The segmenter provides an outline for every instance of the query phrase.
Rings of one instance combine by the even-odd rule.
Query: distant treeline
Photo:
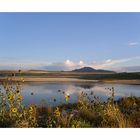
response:
[[[85,76],[81,76],[81,79],[98,80],[114,80],[112,79],[121,80],[127,80],[136,79],[140,79],[140,72],[136,72],[138,73],[122,73],[108,74],[101,74],[93,75],[87,76],[89,75]]]

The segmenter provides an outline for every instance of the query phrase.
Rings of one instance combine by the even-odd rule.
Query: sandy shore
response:
[[[104,80],[101,82],[105,83],[116,84],[134,84],[137,85],[135,84],[140,85],[140,80]]]
[[[91,82],[96,83],[100,81],[97,80],[85,80],[81,79],[69,78],[25,78],[25,82]]]
[[[86,80],[82,79],[70,78],[38,78],[34,77],[30,78],[28,77],[24,77],[24,81],[27,82],[89,82],[92,83],[90,82],[96,83],[100,81],[98,80]],[[13,79],[13,81],[19,81],[20,79],[21,78],[17,78]],[[3,81],[4,79],[5,78],[1,78],[0,81]]]
[[[140,80],[102,80],[104,81],[100,80],[89,80],[83,79],[69,78],[25,78],[25,82],[76,82],[81,83],[79,82],[85,83],[83,82],[88,83],[103,83],[118,84],[136,84],[140,85]]]
[[[24,77],[24,81],[27,82],[53,82],[51,83],[56,82],[70,82],[85,83],[83,82],[88,83],[101,83],[116,84],[135,84],[140,85],[140,80],[88,80],[84,79],[68,78],[45,78],[29,77]],[[14,81],[18,81],[20,80],[19,78],[15,78]],[[5,78],[0,78],[0,81],[3,81],[4,79]]]

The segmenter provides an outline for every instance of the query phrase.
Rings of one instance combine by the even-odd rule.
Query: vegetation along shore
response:
[[[72,72],[58,71],[45,71],[35,70],[31,70],[29,71],[22,71],[22,77],[23,77],[25,82],[91,82],[95,83],[97,82],[108,83],[112,83],[129,84],[140,84],[140,74],[139,72],[133,73],[123,73],[105,72],[76,72],[70,71]],[[7,80],[5,79],[13,74],[11,73],[15,73],[16,76],[15,77],[13,80],[14,81],[19,81],[20,79],[20,74],[17,72],[19,71],[0,71],[0,81],[2,81]]]

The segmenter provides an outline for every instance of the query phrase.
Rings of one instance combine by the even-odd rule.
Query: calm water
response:
[[[29,83],[24,85],[22,90],[22,94],[24,98],[24,104],[26,105],[30,104],[43,105],[47,105],[54,106],[58,105],[62,103],[73,103],[77,102],[78,95],[83,91],[90,95],[91,91],[93,91],[95,95],[96,95],[102,98],[102,100],[106,100],[110,95],[110,91],[107,89],[105,88],[109,88],[114,87],[115,89],[115,99],[117,99],[121,97],[133,95],[138,96],[140,96],[140,85],[131,85],[113,84],[91,84],[81,83],[77,84],[73,83],[38,83],[34,82],[36,83]],[[65,93],[70,95],[70,100],[67,102],[65,101],[63,91],[65,91]],[[61,92],[58,91],[61,90]],[[33,95],[31,94],[32,92],[33,94]],[[53,100],[56,99],[56,101]]]

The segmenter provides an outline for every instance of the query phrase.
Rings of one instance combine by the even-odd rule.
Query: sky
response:
[[[0,69],[32,69],[55,70],[70,70],[83,67],[88,66],[98,69],[103,69],[119,71],[140,71],[140,13],[0,13]]]

